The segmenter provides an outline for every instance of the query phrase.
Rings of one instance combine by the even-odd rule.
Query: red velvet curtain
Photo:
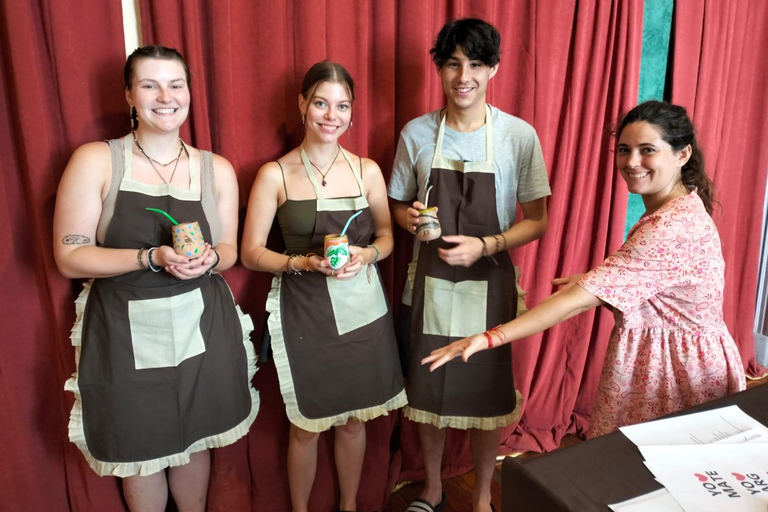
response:
[[[739,348],[748,374],[761,375],[766,371],[755,360],[753,331],[763,211],[768,163],[768,97],[765,92],[768,75],[765,49],[768,45],[768,4],[761,0],[746,0],[735,2],[722,2],[715,0],[677,0],[675,7],[673,45],[674,72],[672,79],[672,102],[686,106],[698,130],[699,140],[706,159],[706,171],[715,184],[716,197],[722,208],[716,207],[714,216],[719,228],[726,265],[724,308],[725,320]]]
[[[53,209],[57,185],[70,154],[82,143],[124,133],[128,128],[128,110],[121,95],[122,83],[119,69],[126,58],[119,1],[83,0],[77,2],[0,0],[0,202],[0,237],[5,245],[0,300],[4,336],[0,348],[0,443],[4,460],[0,467],[0,509],[11,511],[119,510],[123,507],[117,479],[97,477],[88,467],[78,449],[67,440],[67,423],[73,397],[62,389],[65,381],[74,370],[74,352],[68,336],[74,320],[74,291],[79,285],[61,277],[55,267],[51,246]]]
[[[182,136],[200,148],[210,148],[230,159],[238,173],[241,202],[244,206],[258,166],[285,153],[302,138],[297,102],[301,77],[311,64],[327,57],[345,64],[357,82],[354,127],[341,143],[377,161],[388,177],[400,128],[409,120],[443,104],[443,95],[428,51],[439,28],[452,17],[479,16],[495,24],[502,33],[502,63],[489,89],[489,102],[531,123],[539,133],[552,183],[549,230],[542,240],[515,254],[532,306],[551,292],[551,277],[584,271],[621,245],[627,190],[615,174],[608,127],[636,101],[642,31],[643,1],[512,0],[507,2],[456,0],[403,1],[305,0],[277,3],[264,0],[141,0],[143,41],[178,47],[192,67],[192,114]],[[50,240],[55,189],[70,153],[83,142],[122,135],[129,129],[120,73],[124,59],[119,3],[86,0],[65,6],[51,0],[0,0],[0,151],[0,194],[6,222],[0,224],[10,257],[4,267],[3,320],[8,335],[0,347],[0,437],[7,462],[0,470],[0,493],[8,510],[119,510],[124,507],[117,479],[96,477],[65,435],[71,398],[61,388],[75,367],[68,335],[74,318],[75,285],[59,276],[53,264]],[[720,223],[728,267],[725,317],[749,362],[762,196],[750,197],[753,190],[765,190],[767,106],[759,91],[767,72],[756,51],[766,46],[766,8],[757,0],[732,6],[679,0],[675,40],[674,100],[689,106],[698,125],[723,207]],[[514,349],[515,379],[526,400],[522,422],[504,434],[504,450],[552,449],[566,432],[582,429],[589,414],[612,320],[604,311],[578,317],[539,336],[519,342]],[[261,411],[249,435],[233,446],[214,451],[209,510],[289,510],[285,461],[288,426],[272,362],[262,364],[254,382],[262,394]],[[359,498],[360,510],[381,510],[394,481],[421,477],[421,463],[412,423],[391,416],[367,423],[369,443]],[[270,276],[236,267],[224,274],[240,304],[257,322],[254,340],[259,347]],[[313,502],[319,510],[332,510],[337,502],[331,433],[322,436]],[[386,283],[397,311],[411,240],[398,229],[396,254],[384,262]],[[445,476],[470,470],[466,436],[452,432],[446,452]]]

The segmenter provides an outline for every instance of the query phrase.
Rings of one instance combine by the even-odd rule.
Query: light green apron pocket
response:
[[[128,301],[128,312],[135,365],[136,370],[155,368],[174,367],[186,359],[205,352],[205,345],[200,330],[200,321],[205,307],[200,289],[194,290],[174,297]]]
[[[425,289],[423,314],[424,334],[428,334],[449,337],[465,337],[486,331],[486,309],[488,289],[488,281],[464,281],[456,283],[441,279],[425,276]]]
[[[386,299],[380,281],[377,269],[372,269],[370,284],[367,278],[367,269],[363,268],[353,279],[344,281],[338,280],[332,277],[327,277],[327,284],[330,296],[335,320],[339,335],[345,334],[367,325],[381,317],[387,313]]]

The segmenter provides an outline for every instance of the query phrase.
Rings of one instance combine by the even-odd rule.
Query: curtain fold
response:
[[[768,164],[768,98],[765,94],[765,85],[768,81],[768,69],[765,64],[765,48],[768,44],[768,4],[759,0],[733,2],[678,0],[675,5],[673,44],[672,102],[686,107],[698,131],[699,142],[705,157],[705,169],[715,185],[715,198],[720,204],[715,206],[714,218],[718,226],[726,265],[724,303],[725,321],[739,348],[747,374],[762,375],[766,371],[755,359],[753,331],[763,212]]]
[[[549,205],[549,227],[543,239],[517,252],[523,275],[523,287],[530,290],[529,308],[552,292],[550,281],[553,277],[585,272],[621,246],[628,192],[614,165],[612,129],[622,113],[636,104],[642,47],[643,0],[629,1],[560,3],[555,13],[548,2],[537,3],[536,78],[530,89],[521,91],[521,97],[533,97],[533,123],[542,138],[552,189]],[[514,450],[550,450],[557,447],[563,435],[587,429],[613,319],[611,313],[602,307],[595,311],[580,315],[539,335],[516,343],[514,357],[517,384],[528,398],[524,415],[516,431],[505,443]]]
[[[0,0],[0,152],[4,156],[0,164],[0,236],[4,240],[3,289],[0,299],[5,337],[0,345],[0,443],[5,461],[0,467],[0,493],[3,510],[118,510],[123,507],[117,480],[98,478],[88,467],[78,449],[67,440],[67,421],[73,398],[62,387],[74,369],[74,352],[68,336],[74,320],[74,291],[79,285],[61,277],[55,267],[51,246],[53,210],[57,185],[68,158],[79,144],[123,133],[128,129],[128,110],[120,94],[122,81],[119,70],[125,58],[120,3],[85,0],[70,5],[51,0],[28,1]]]

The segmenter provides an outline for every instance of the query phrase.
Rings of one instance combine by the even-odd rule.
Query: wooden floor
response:
[[[475,481],[474,472],[469,473],[443,482],[443,488],[446,495],[446,505],[442,512],[472,512],[471,496]],[[423,486],[423,482],[415,482],[403,486],[391,495],[388,505],[383,512],[404,512],[412,501],[418,498]],[[492,502],[497,510],[501,512],[501,461],[498,461],[491,486]],[[562,440],[558,449],[573,445],[583,441],[575,435],[566,435]],[[759,380],[747,380],[747,388],[768,383],[768,378],[763,378]],[[536,457],[542,455],[537,453],[523,453],[519,457]]]

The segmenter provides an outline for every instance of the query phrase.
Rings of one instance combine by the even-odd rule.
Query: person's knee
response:
[[[365,426],[362,422],[352,419],[344,425],[336,426],[336,433],[339,434],[350,437],[355,437],[360,435],[364,432]]]
[[[311,432],[292,425],[290,433],[291,441],[303,444],[315,442],[319,436],[319,433]]]

